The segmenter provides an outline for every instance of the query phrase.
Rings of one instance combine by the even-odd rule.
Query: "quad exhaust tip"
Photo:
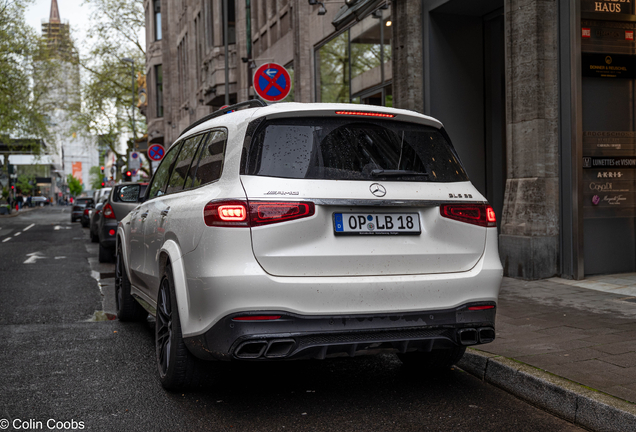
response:
[[[457,331],[458,342],[465,346],[479,344],[477,343],[483,344],[491,342],[495,339],[495,332],[494,328],[490,327],[484,327],[476,329],[472,328],[467,328],[461,329]]]
[[[276,339],[269,341],[265,340],[249,341],[244,342],[236,349],[235,354],[236,357],[242,359],[254,359],[262,357],[269,358],[283,358],[289,355],[295,346],[295,339]]]

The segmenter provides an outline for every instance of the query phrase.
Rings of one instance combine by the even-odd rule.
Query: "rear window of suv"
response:
[[[256,130],[249,147],[248,158],[245,168],[245,174],[250,175],[300,179],[410,181],[453,182],[469,180],[459,159],[445,135],[438,129],[414,123],[380,120],[369,121],[360,119],[321,117],[317,118],[302,118],[276,119],[263,122]]]

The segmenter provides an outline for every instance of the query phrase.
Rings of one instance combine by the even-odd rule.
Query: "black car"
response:
[[[94,204],[94,200],[91,198],[76,198],[72,208],[71,218],[71,222],[74,222],[78,220],[81,220],[83,215],[86,208],[92,208]]]
[[[147,183],[123,183],[113,187],[107,198],[103,203],[103,206],[98,216],[97,229],[96,229],[99,241],[99,263],[114,262],[116,241],[116,234],[118,222],[122,219],[133,209],[138,205],[140,196],[145,194]]]

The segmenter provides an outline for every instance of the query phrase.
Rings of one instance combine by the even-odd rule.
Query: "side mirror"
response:
[[[137,184],[127,185],[120,188],[118,192],[118,196],[120,201],[130,203],[135,203],[139,202],[140,198],[139,196],[140,192],[140,188],[141,186]]]

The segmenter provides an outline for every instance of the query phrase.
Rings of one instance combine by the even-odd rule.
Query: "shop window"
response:
[[[389,9],[378,9],[351,27],[318,48],[315,53],[316,67],[316,100],[322,102],[348,102],[375,105],[392,106],[392,87],[391,54],[392,23]]]
[[[320,102],[348,102],[350,99],[349,86],[350,80],[349,71],[350,67],[348,43],[349,37],[349,32],[345,31],[325,44],[316,51],[316,55],[318,94],[317,100]]]

